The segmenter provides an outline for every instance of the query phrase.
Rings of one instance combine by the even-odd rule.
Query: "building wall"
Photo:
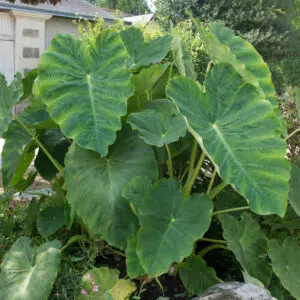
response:
[[[51,41],[56,35],[60,33],[65,34],[77,34],[77,30],[78,26],[76,25],[72,19],[65,18],[53,16],[52,18],[46,21],[46,48],[48,47]]]
[[[12,81],[15,72],[14,61],[14,19],[12,15],[6,12],[0,12],[0,71],[6,78],[8,82]]]

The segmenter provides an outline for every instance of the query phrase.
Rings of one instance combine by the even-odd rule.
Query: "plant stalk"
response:
[[[206,255],[206,254],[212,250],[219,249],[224,249],[228,250],[228,249],[225,245],[219,244],[214,244],[209,246],[208,246],[201,250],[197,255],[201,256],[202,257]]]
[[[223,244],[227,244],[227,241],[223,240],[219,240],[215,239],[205,238],[204,237],[199,240],[200,241],[205,242],[218,243]]]
[[[172,77],[172,74],[174,62],[173,61],[170,67],[169,76],[168,80],[169,82]]]
[[[188,172],[188,168],[186,167],[181,177],[179,179],[181,183],[185,177],[186,176]]]
[[[184,188],[184,195],[185,197],[189,197],[194,183],[197,178],[198,175],[201,169],[201,167],[204,161],[205,157],[205,153],[203,151],[202,153],[199,160],[197,165],[191,177],[192,178],[189,178]]]
[[[166,145],[167,155],[168,153],[168,158],[167,165],[168,171],[170,178],[173,178],[173,170],[172,157],[168,146],[166,143],[165,147]]]
[[[295,130],[286,137],[285,140],[286,141],[300,131],[300,128],[299,128]]]
[[[196,139],[195,138],[193,144],[192,148],[190,160],[189,164],[188,175],[188,180],[190,179],[193,173],[195,164],[196,157],[197,151],[198,143]]]
[[[230,209],[222,210],[213,212],[212,216],[216,216],[216,215],[228,213],[233,212],[245,210],[249,210],[250,208],[249,206],[245,206],[245,207],[232,208]]]
[[[160,288],[164,296],[164,290],[163,286],[158,277],[155,277],[155,280]]]
[[[210,61],[207,66],[206,72],[207,74],[210,70],[214,62],[212,61],[214,60],[210,60]]]
[[[63,168],[61,164],[51,155],[45,147],[35,135],[22,121],[21,119],[16,116],[15,115],[15,119],[24,129],[32,138],[42,150],[48,158],[56,168],[59,172],[62,176],[63,174]]]
[[[209,195],[212,189],[214,182],[217,172],[217,169],[215,168],[210,181],[206,194]]]
[[[222,182],[222,183],[218,185],[213,189],[212,190],[209,195],[210,198],[213,199],[225,188],[229,185],[228,184],[224,182]]]

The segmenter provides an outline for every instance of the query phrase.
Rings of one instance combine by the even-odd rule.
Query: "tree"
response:
[[[20,2],[26,4],[37,5],[43,3],[49,3],[55,5],[56,5],[56,4],[61,2],[61,0],[20,0]],[[16,1],[14,0],[6,0],[9,2],[13,3]]]
[[[300,0],[288,0],[284,1],[274,0],[178,0],[157,0],[156,4],[157,8],[156,15],[160,23],[164,28],[168,28],[171,20],[175,24],[187,18],[186,11],[187,9],[192,11],[193,15],[205,23],[212,21],[221,20],[238,34],[252,43],[263,56],[266,61],[270,62],[279,61],[287,56],[289,45],[288,41],[292,38],[289,34],[293,23],[290,12],[294,10],[295,2]]]
[[[115,10],[119,10],[126,13],[137,14],[135,15],[142,14],[143,14],[150,11],[147,4],[145,0],[88,0],[91,2],[96,4],[101,7],[110,9]]]

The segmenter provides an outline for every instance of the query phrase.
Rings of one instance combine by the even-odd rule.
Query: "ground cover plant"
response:
[[[214,284],[229,280],[253,282],[266,288],[278,299],[300,299],[299,279],[299,187],[300,169],[296,162],[292,164],[286,159],[287,140],[298,131],[287,134],[285,121],[280,114],[269,68],[254,47],[220,23],[212,23],[205,27],[195,20],[194,24],[200,35],[210,60],[203,82],[199,83],[187,46],[176,32],[145,41],[142,30],[134,27],[119,30],[104,29],[93,39],[83,39],[68,35],[58,35],[42,56],[38,69],[30,73],[23,80],[18,73],[10,85],[0,76],[0,132],[5,141],[2,157],[2,177],[4,192],[1,196],[3,228],[11,221],[12,197],[18,193],[32,196],[33,200],[25,205],[25,215],[19,220],[26,236],[10,236],[16,241],[3,257],[0,276],[0,295],[5,299],[158,299],[159,295],[174,298],[188,299]],[[38,174],[49,182],[49,188],[33,192],[30,187]],[[20,116],[12,116],[12,106],[26,99],[30,104]],[[165,289],[169,278],[173,278],[177,289]],[[161,288],[160,295],[150,291],[154,283]],[[36,171],[30,172],[32,162]],[[14,201],[13,206],[24,205]]]

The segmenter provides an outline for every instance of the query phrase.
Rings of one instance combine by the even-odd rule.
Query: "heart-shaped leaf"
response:
[[[244,78],[245,82],[252,84],[257,88],[262,99],[266,99],[270,101],[273,107],[275,113],[278,118],[281,118],[280,122],[281,128],[284,133],[286,132],[286,124],[282,117],[279,109],[271,74],[267,64],[254,47],[248,42],[240,37],[235,35],[234,32],[221,23],[210,23],[205,31],[197,21],[195,23],[197,29],[201,35],[201,39],[205,46],[207,52],[215,63],[228,63],[232,65],[236,72],[237,72]]]
[[[193,194],[189,199],[185,199],[180,188],[180,183],[173,179],[162,179],[148,189],[143,203],[139,209],[139,215],[140,227],[137,237],[137,253],[143,268],[148,276],[155,277],[167,272],[172,263],[181,261],[192,252],[193,248],[194,242],[202,237],[207,230],[210,224],[213,207],[211,199],[208,196],[200,194]]]
[[[146,103],[150,101],[153,95],[153,90],[155,91],[156,85],[161,83],[162,77],[165,73],[168,73],[167,70],[170,64],[166,63],[167,64],[159,64],[151,66],[150,68],[144,69],[138,74],[134,75],[132,78],[132,82],[135,87],[135,94],[128,99],[128,113],[137,112],[141,111],[141,110]]]
[[[137,235],[135,234],[128,240],[127,244],[126,253],[126,268],[129,278],[133,279],[137,277],[142,276],[146,273],[140,263],[139,258],[137,254]]]
[[[205,90],[194,80],[182,77],[177,77],[170,82],[167,88],[167,94],[175,103],[186,118],[189,129],[203,149],[216,166],[220,175],[225,183],[232,184],[235,189],[250,202],[251,209],[258,214],[276,214],[283,216],[287,208],[288,181],[290,170],[290,164],[285,160],[286,148],[286,143],[280,136],[280,123],[274,114],[272,106],[268,101],[264,101],[259,95],[255,87],[246,83],[243,79],[230,65],[222,64],[216,66],[208,74],[205,81]]]
[[[258,223],[249,214],[243,213],[241,221],[230,215],[223,215],[219,217],[223,228],[223,235],[228,243],[228,248],[232,251],[243,268],[250,276],[255,278],[262,282],[266,287],[269,285],[272,275],[272,270],[266,258],[267,257],[268,241]]]
[[[99,268],[95,268],[85,273],[82,279],[83,287],[87,294],[85,295],[81,295],[76,298],[78,300],[86,299],[91,300],[124,300],[128,298],[136,289],[136,285],[129,280],[119,279],[119,271],[115,269],[111,269],[104,267]]]
[[[104,157],[108,152],[108,146],[114,143],[116,136],[116,131],[121,128],[120,118],[126,114],[127,108],[126,102],[133,92],[133,88],[130,82],[131,74],[125,67],[125,62],[128,56],[119,34],[107,29],[102,32],[92,45],[87,46],[85,42],[70,35],[59,35],[54,39],[46,52],[42,55],[39,70],[39,86],[42,99],[47,106],[50,114],[54,121],[59,124],[63,133],[69,138],[74,139],[77,144],[84,148],[91,149],[98,152]]]
[[[300,267],[299,262],[300,252],[300,248],[297,240],[291,237],[287,237],[284,242],[282,246],[277,240],[273,240],[269,241],[269,255],[272,261],[272,267],[275,273],[279,278],[283,287],[289,291],[293,297],[300,300]]]
[[[44,131],[42,135],[41,134],[39,138],[41,142],[56,161],[57,161],[62,165],[64,165],[64,159],[70,145],[69,139],[66,139],[59,129],[50,129]],[[41,176],[45,179],[51,181],[58,172],[56,168],[46,155],[42,149],[40,148],[35,160],[35,167]]]
[[[20,124],[13,120],[10,124],[6,133],[4,134],[5,142],[2,153],[2,163],[3,185],[5,189],[12,187],[17,188],[17,186],[23,179],[24,174],[28,168],[30,164],[34,158],[36,145],[32,138],[24,129]]]
[[[43,210],[40,213],[37,219],[37,228],[40,234],[45,238],[53,234],[64,225],[64,207],[48,207]]]
[[[199,256],[191,256],[184,262],[179,265],[179,271],[180,277],[185,287],[190,293],[195,294],[199,294],[204,292],[208,288],[218,283],[222,282],[217,276],[214,269],[208,266],[203,258]]]
[[[178,113],[174,104],[168,100],[157,100],[150,103],[145,107],[143,111],[136,113],[131,114],[128,118],[128,122],[134,130],[139,130],[139,135],[147,144],[156,146],[161,147],[167,144],[178,141],[180,137],[184,137],[186,134],[186,123],[182,115]]]
[[[191,58],[190,52],[186,43],[181,39],[179,35],[174,28],[172,31],[173,40],[172,43],[172,48],[173,58],[176,66],[180,74],[181,75],[187,77],[196,78],[196,74],[194,68],[192,57]]]
[[[214,207],[216,211],[226,210],[229,209],[248,206],[247,200],[244,198],[239,194],[233,191],[230,191],[224,190],[219,194],[218,194],[217,198],[214,202]],[[244,212],[242,211],[234,211],[228,213],[233,216],[238,217]]]
[[[125,185],[124,186],[122,190],[122,196],[127,200],[128,200],[132,208],[136,215],[138,215],[138,212],[139,208],[143,201],[145,195],[148,189],[151,185],[151,181],[150,178],[143,176],[138,176],[133,178]]]
[[[12,83],[8,86],[4,75],[0,74],[0,138],[6,130],[7,130],[8,126],[12,119],[12,111],[13,107],[20,99],[23,93],[23,88],[22,84],[21,75],[20,73],[17,73]]]
[[[72,208],[96,234],[102,235],[105,240],[109,243],[120,248],[125,248],[127,239],[135,231],[136,219],[128,203],[121,195],[122,188],[126,184],[135,176],[147,176],[151,179],[157,179],[157,167],[155,158],[152,149],[141,141],[136,135],[127,128],[120,133],[116,142],[110,151],[109,158],[101,158],[97,153],[83,149],[74,144],[70,148],[65,161],[65,185],[67,192],[67,199]]]
[[[36,69],[34,69],[32,70],[26,74],[25,78],[22,79],[23,90],[23,94],[21,99],[24,100],[32,96],[32,91],[34,83],[38,75],[38,70]]]
[[[136,27],[130,27],[120,33],[123,41],[130,56],[128,63],[131,69],[135,69],[139,67],[157,63],[161,62],[162,59],[166,57],[170,48],[172,40],[171,36],[168,35],[157,38],[148,42],[144,42],[144,37],[142,31]]]
[[[5,256],[1,266],[2,270],[1,272],[0,291],[1,299],[6,300],[20,300],[24,299],[37,300],[47,300],[50,295],[60,264],[60,250],[61,244],[57,240],[45,243],[37,248],[33,248],[31,244],[31,239],[24,237],[20,237],[15,243],[10,250]]]
[[[275,91],[271,76],[271,72],[261,56],[254,47],[249,42],[234,34],[234,32],[221,23],[210,23],[206,31],[197,23],[197,28],[201,34],[202,41],[204,42],[207,52],[216,63],[230,63],[236,71],[243,77],[246,82],[251,84],[258,88],[259,91],[263,98],[267,98],[274,106],[278,107],[278,102],[275,96]]]

